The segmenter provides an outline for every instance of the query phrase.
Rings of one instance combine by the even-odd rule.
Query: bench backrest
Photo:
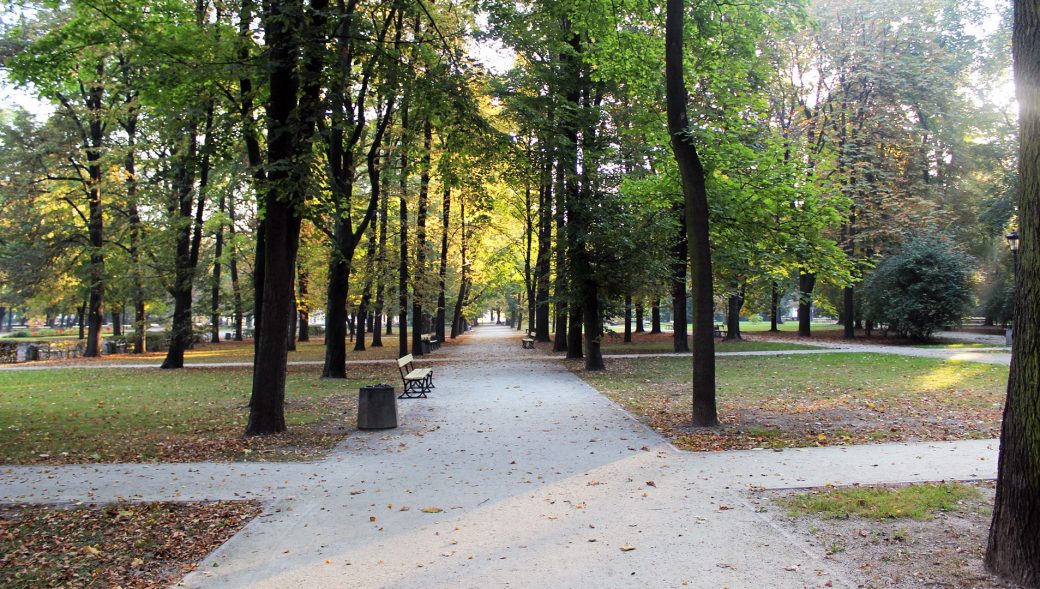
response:
[[[399,368],[403,368],[413,362],[413,357],[410,353],[398,359],[398,364]]]

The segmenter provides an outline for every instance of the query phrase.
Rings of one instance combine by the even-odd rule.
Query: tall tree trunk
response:
[[[446,280],[450,219],[451,186],[445,178],[444,181],[442,203],[442,230],[440,254],[437,311],[435,321],[435,333],[438,341],[443,342],[445,338],[446,304]]]
[[[601,342],[603,330],[601,308],[599,303],[598,284],[589,276],[582,287],[583,299],[582,303],[584,328],[585,333],[584,342],[585,346],[584,367],[586,371],[600,371],[605,369],[601,348]]]
[[[188,136],[187,148],[174,158],[175,177],[173,184],[177,199],[168,207],[172,218],[177,219],[180,225],[177,235],[174,278],[171,294],[174,300],[174,309],[170,345],[161,368],[166,369],[183,368],[185,351],[193,344],[194,328],[192,320],[193,289],[201,243],[202,224],[210,169],[210,157],[213,151],[213,130],[214,108],[211,102],[206,110],[205,131],[205,141],[200,162],[196,163],[196,155],[198,151],[197,122],[189,120],[185,131]],[[195,172],[199,174],[197,197],[193,199]]]
[[[265,194],[264,263],[263,291],[254,367],[254,377],[246,435],[261,435],[285,431],[284,405],[287,358],[286,335],[293,294],[290,289],[300,230],[299,206],[303,205],[307,171],[302,163],[311,150],[311,141],[320,103],[320,74],[323,68],[323,59],[327,0],[312,0],[309,22],[303,23],[304,15],[300,0],[270,0],[264,20],[270,77],[269,94],[267,103],[269,184]],[[295,65],[300,46],[305,46],[302,75],[298,75]],[[298,36],[301,29],[308,32],[310,38],[302,39]],[[302,84],[303,92],[298,102],[297,90]]]
[[[122,336],[122,308],[112,311],[112,335],[116,337]]]
[[[297,272],[297,289],[298,293],[297,302],[298,338],[298,342],[309,342],[309,311],[310,309],[308,300],[309,280],[309,274],[304,266],[298,263]]]
[[[296,294],[295,269],[293,273],[294,278],[293,282],[290,286],[290,290],[292,294],[288,328],[286,336],[287,338],[287,351],[296,351],[296,329],[298,318],[298,301]]]
[[[1040,483],[1040,332],[1037,328],[1040,323],[1040,5],[1034,1],[1015,0],[1014,7],[1013,49],[1016,87],[1019,109],[1018,218],[1021,241],[1015,285],[1012,359],[1000,440],[996,495],[985,560],[987,567],[998,575],[1028,587],[1040,587]]]
[[[799,272],[799,296],[798,315],[799,327],[798,332],[800,337],[811,337],[812,303],[813,291],[817,276],[813,273],[807,273]]]
[[[469,262],[467,257],[468,253],[467,248],[467,232],[465,202],[465,198],[460,198],[460,253],[462,262],[459,285],[459,292],[454,309],[450,337],[453,339],[460,335],[464,332],[463,317],[463,308],[464,302],[467,296]]]
[[[220,341],[220,308],[221,274],[222,260],[224,241],[224,227],[222,222],[218,227],[215,237],[214,252],[214,258],[212,272],[211,295],[211,342],[216,343]],[[218,205],[218,211],[223,215],[226,205],[226,194],[222,190]]]
[[[426,221],[432,149],[432,126],[428,118],[423,123],[423,153],[421,162],[420,187],[418,198],[416,221],[416,235],[415,270],[413,274],[412,305],[412,356],[419,356],[423,355],[422,339],[425,331],[423,324],[423,297],[425,288],[426,260]]]
[[[651,318],[651,334],[657,334],[662,333],[661,324],[660,302],[660,298],[655,296],[652,303]]]
[[[644,325],[644,307],[642,297],[635,305],[635,333],[641,333],[645,332]]]
[[[236,214],[234,195],[232,192],[228,203],[229,223],[229,232],[231,236],[229,263],[229,269],[231,276],[233,299],[234,341],[243,341],[243,311],[242,291],[238,269],[238,255],[235,224]]]
[[[407,97],[402,108],[402,130],[399,179],[399,216],[400,220],[399,237],[398,301],[399,321],[399,356],[406,356],[409,352],[409,345],[407,324],[408,314],[408,287],[409,281],[407,186],[408,164],[408,106]]]
[[[728,296],[727,315],[727,340],[741,340],[740,325],[740,311],[743,305],[744,297],[740,294],[732,294]]]
[[[770,314],[770,332],[778,332],[779,293],[778,284],[774,281],[771,285]]]
[[[671,283],[673,330],[673,353],[685,353],[689,352],[687,324],[687,264],[689,253],[689,248],[687,235],[685,207],[682,203],[678,203],[673,209],[677,214],[679,222],[678,237],[674,245],[671,267],[672,274]]]
[[[101,329],[103,321],[103,303],[105,279],[103,212],[101,185],[103,172],[101,159],[104,136],[103,104],[104,88],[98,84],[91,87],[87,93],[86,100],[89,113],[89,137],[86,150],[88,175],[88,216],[87,229],[90,252],[87,315],[87,339],[84,357],[96,357],[101,355]],[[96,66],[97,80],[103,79],[104,67],[100,61]]]
[[[341,217],[336,220],[333,232],[334,246],[329,264],[326,298],[326,318],[325,355],[322,374],[322,378],[346,378],[347,303],[349,288],[349,261],[353,256],[353,248],[343,241],[349,241],[351,232],[347,229],[345,221]]]
[[[686,217],[693,282],[693,389],[692,394],[693,424],[699,426],[714,426],[718,424],[715,391],[715,376],[713,322],[714,307],[709,230],[709,215],[704,174],[700,159],[689,135],[690,129],[687,117],[687,97],[684,79],[683,52],[683,39],[685,0],[668,0],[666,10],[666,99],[668,126],[672,146],[681,176],[685,201]]]
[[[365,329],[371,310],[373,284],[375,277],[370,273],[366,280],[362,293],[362,297],[358,310],[358,336],[355,342],[354,351],[365,351]],[[371,266],[374,266],[373,262],[376,256],[377,240],[377,228],[375,224],[370,224],[369,237],[366,255],[366,259]]]
[[[631,295],[625,295],[625,315],[624,338],[624,343],[632,343],[632,323],[633,303]]]
[[[376,301],[375,302],[372,347],[383,347],[381,323],[386,303],[385,299],[387,258],[388,216],[389,185],[385,184],[381,190],[379,216],[379,240],[378,244]],[[391,175],[384,172],[381,176],[381,182],[387,183]],[[391,335],[391,321],[387,315],[387,335]],[[384,157],[384,167],[388,169],[389,152]]]
[[[550,168],[551,164],[547,163],[546,168],[543,172],[543,181],[539,191],[538,232],[538,248],[535,265],[536,284],[535,305],[535,341],[546,342],[550,341],[550,268],[552,248],[552,201],[553,195]]]

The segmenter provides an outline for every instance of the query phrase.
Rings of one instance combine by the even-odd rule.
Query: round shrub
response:
[[[917,340],[927,339],[935,331],[959,321],[970,314],[973,307],[972,282],[974,259],[957,250],[945,239],[933,237],[917,237],[911,239],[896,253],[883,260],[865,282],[863,290],[863,312],[866,319],[886,325],[890,330]]]

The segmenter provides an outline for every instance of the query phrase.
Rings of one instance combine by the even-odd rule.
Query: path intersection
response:
[[[353,434],[323,461],[306,463],[217,463],[141,465],[0,466],[0,503],[31,503],[259,499],[265,512],[210,556],[179,585],[196,588],[373,587],[798,587],[851,586],[834,564],[816,557],[806,544],[773,522],[773,508],[757,503],[751,491],[838,485],[994,478],[996,469],[996,440],[706,453],[680,452],[573,374],[559,361],[520,349],[514,331],[487,325],[446,351],[434,370],[437,387],[429,399],[401,401],[399,429]]]

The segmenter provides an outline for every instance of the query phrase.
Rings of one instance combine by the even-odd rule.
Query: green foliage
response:
[[[945,326],[956,323],[969,314],[973,308],[972,275],[974,260],[954,247],[947,239],[937,236],[921,236],[909,239],[900,251],[883,260],[865,282],[863,297],[865,319],[887,325],[889,329],[916,339],[927,339],[935,331]]]

